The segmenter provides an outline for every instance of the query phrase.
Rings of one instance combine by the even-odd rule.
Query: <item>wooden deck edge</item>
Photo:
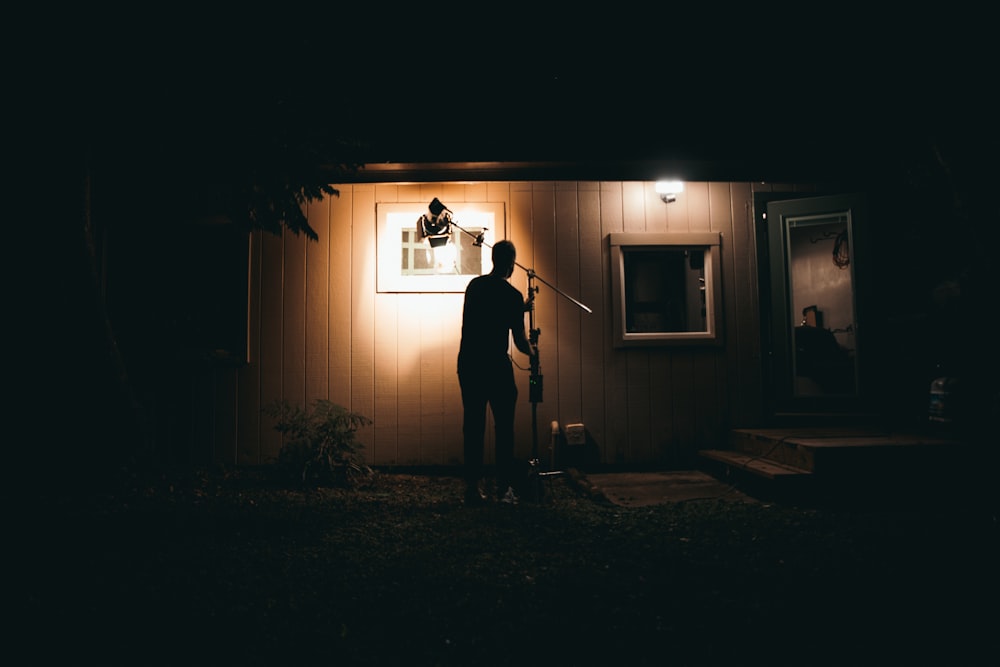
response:
[[[773,480],[812,476],[811,471],[740,452],[728,450],[701,450],[697,453],[703,457],[765,477]]]

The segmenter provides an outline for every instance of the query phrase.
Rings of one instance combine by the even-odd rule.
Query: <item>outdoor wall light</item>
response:
[[[452,212],[435,197],[428,207],[428,212],[423,214],[418,220],[417,229],[421,239],[426,238],[431,248],[436,248],[447,245],[451,234]]]
[[[428,206],[428,212],[420,216],[417,223],[417,229],[420,239],[426,238],[431,248],[437,248],[447,245],[451,236],[452,226],[467,234],[474,239],[473,244],[478,247],[483,245],[485,236],[485,228],[475,234],[464,228],[454,221],[453,212],[440,202],[438,198],[434,198]]]
[[[665,203],[675,202],[677,193],[683,192],[684,186],[683,182],[679,181],[657,181],[655,187],[656,191],[660,196],[661,200]]]

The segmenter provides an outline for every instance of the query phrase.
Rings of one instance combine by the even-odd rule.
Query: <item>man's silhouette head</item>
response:
[[[516,256],[516,250],[514,244],[508,240],[502,240],[493,246],[492,251],[493,273],[508,279],[512,275],[515,264]]]

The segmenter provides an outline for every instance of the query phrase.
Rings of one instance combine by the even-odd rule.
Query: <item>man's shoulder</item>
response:
[[[480,275],[471,279],[468,283],[466,289],[467,292],[485,288],[487,286],[489,275]]]
[[[503,279],[491,274],[483,274],[474,277],[469,281],[468,286],[477,286],[487,287],[498,290],[511,289],[515,291],[517,290],[510,283]]]
[[[489,291],[493,298],[508,298],[522,300],[523,298],[519,290],[508,282],[508,281],[489,274],[483,274],[470,280],[466,288],[466,292],[475,291],[473,292]]]

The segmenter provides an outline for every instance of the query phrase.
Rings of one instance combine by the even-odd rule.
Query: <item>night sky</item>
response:
[[[39,58],[43,75],[34,80],[67,132],[88,136],[90,146],[150,165],[247,144],[276,125],[335,136],[361,144],[360,158],[369,162],[573,160],[705,160],[738,165],[721,178],[774,178],[793,170],[805,175],[870,170],[938,141],[996,145],[992,91],[994,50],[975,17],[873,17],[848,13],[769,16],[761,13],[700,15],[669,8],[604,10],[592,16],[551,16],[507,6],[472,18],[461,13],[444,17],[416,7],[379,13],[357,8],[309,14],[170,15],[110,23],[91,13],[54,28],[50,42],[72,58]]]

